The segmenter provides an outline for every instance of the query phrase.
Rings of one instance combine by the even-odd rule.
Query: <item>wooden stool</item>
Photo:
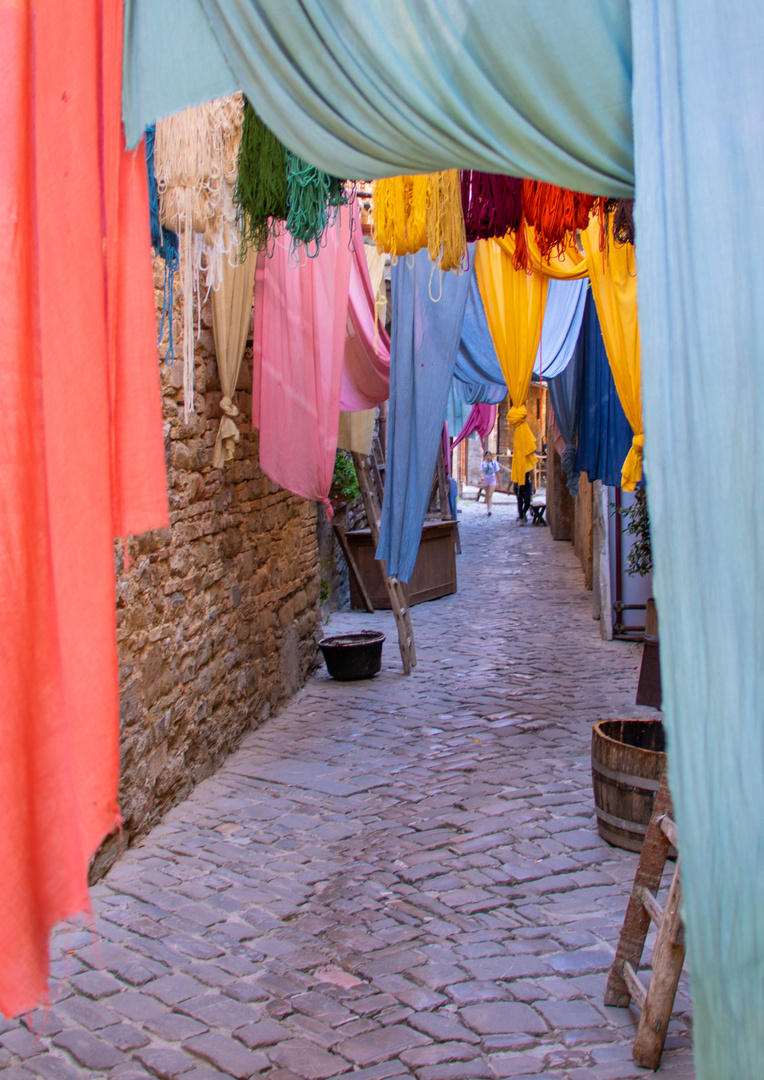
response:
[[[546,503],[541,503],[539,504],[531,504],[530,508],[529,508],[533,515],[532,522],[533,525],[539,525],[544,526],[547,524],[544,518],[546,507]]]

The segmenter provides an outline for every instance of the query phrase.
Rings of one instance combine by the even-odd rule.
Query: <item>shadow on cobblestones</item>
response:
[[[251,734],[224,767],[123,858],[93,891],[95,934],[69,923],[54,936],[52,1007],[21,1022],[0,1022],[0,1070],[4,1080],[66,1080],[73,1077],[312,1080],[351,1074],[355,1080],[491,1080],[502,1077],[569,1080],[625,1080],[646,1075],[631,1059],[635,1014],[602,1006],[604,985],[638,857],[608,846],[598,838],[592,807],[589,750],[591,721],[608,716],[632,716],[639,652],[633,644],[602,643],[570,544],[552,542],[547,529],[518,526],[513,505],[499,501],[491,518],[472,502],[464,506],[458,594],[413,609],[419,664],[410,678],[402,676],[393,621],[387,613],[333,615],[330,630],[383,627],[388,635],[381,675],[373,680],[339,685],[320,673],[285,711]],[[659,1076],[691,1080],[690,1003],[683,979]]]

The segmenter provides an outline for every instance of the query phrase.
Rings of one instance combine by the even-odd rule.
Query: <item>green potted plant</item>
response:
[[[350,451],[338,450],[336,455],[333,475],[329,495],[329,500],[335,509],[341,505],[355,501],[361,494],[355,469]]]
[[[635,490],[635,502],[630,507],[619,507],[616,511],[626,522],[624,529],[625,534],[635,537],[628,555],[626,572],[631,576],[644,576],[651,572],[653,566],[650,531],[650,524],[647,504],[646,489],[642,487]]]
[[[649,517],[645,487],[636,489],[634,503],[629,507],[616,510],[627,523],[624,532],[634,538],[627,559],[627,573],[632,576],[643,576],[651,572],[653,565]],[[646,602],[645,639],[636,699],[636,703],[661,708],[662,701],[657,613],[653,597],[649,597]]]

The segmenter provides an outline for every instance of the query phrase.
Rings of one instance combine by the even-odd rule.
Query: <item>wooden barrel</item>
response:
[[[600,836],[612,845],[634,851],[641,849],[665,762],[665,741],[662,721],[657,720],[603,720],[593,724],[591,757],[594,798]]]

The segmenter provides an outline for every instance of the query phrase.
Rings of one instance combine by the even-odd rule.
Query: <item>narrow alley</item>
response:
[[[409,679],[402,675],[393,620],[388,613],[333,613],[326,632],[381,627],[387,632],[382,674],[369,682],[335,683],[321,669],[284,711],[247,736],[234,756],[120,861],[93,890],[94,932],[79,919],[54,934],[52,1006],[22,1021],[0,1021],[0,1072],[5,1080],[108,1078],[322,1080],[348,1074],[355,1080],[491,1080],[502,1077],[568,1080],[626,1080],[646,1074],[630,1059],[636,1013],[602,1006],[604,985],[638,858],[599,840],[591,801],[590,724],[599,718],[647,715],[634,705],[639,647],[621,642],[602,643],[571,545],[552,542],[548,529],[518,525],[513,504],[499,498],[489,519],[482,505],[462,503],[458,594],[413,609],[418,665]],[[659,1076],[693,1080],[690,1003],[684,974]]]

